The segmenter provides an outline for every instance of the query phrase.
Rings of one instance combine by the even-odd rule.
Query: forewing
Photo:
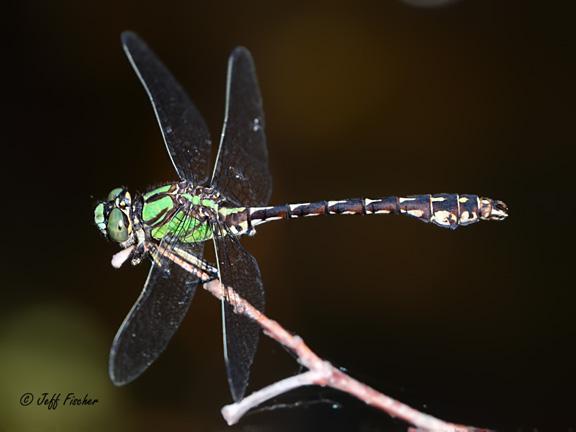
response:
[[[196,277],[171,261],[165,259],[152,263],[143,291],[125,319],[116,335],[111,349],[109,363],[109,372],[112,382],[117,385],[124,385],[134,380],[148,368],[164,350],[181,323],[188,310],[199,281]],[[202,244],[194,244],[187,246],[189,252],[198,257],[202,256]]]
[[[211,183],[230,203],[245,206],[257,206],[267,204],[271,195],[272,181],[268,166],[268,158],[265,133],[265,123],[261,96],[254,65],[252,58],[248,50],[242,47],[237,47],[232,53],[229,59],[228,68],[225,117],[218,154]]]
[[[242,315],[234,313],[232,299],[223,302],[223,323],[225,359],[229,385],[232,396],[235,401],[241,400],[244,395],[249,380],[250,370],[256,352],[260,331],[260,327],[253,321]],[[254,257],[244,249],[237,238],[231,234],[224,237],[215,237],[215,245],[220,273],[220,279],[225,286],[233,288],[235,292],[259,310],[264,311],[264,292],[259,267]]]
[[[182,87],[149,47],[133,32],[124,32],[121,37],[124,50],[135,72],[139,78],[146,91],[154,109],[169,155],[178,174],[181,179],[191,181],[195,184],[205,184],[208,179],[211,140],[205,121]]]

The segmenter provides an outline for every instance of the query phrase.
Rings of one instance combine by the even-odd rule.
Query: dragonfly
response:
[[[178,179],[132,196],[125,186],[112,189],[105,200],[98,202],[94,211],[94,223],[105,237],[120,246],[111,263],[117,268],[129,260],[134,266],[145,260],[152,263],[143,290],[117,332],[112,345],[109,360],[109,375],[115,385],[124,385],[139,377],[162,353],[181,324],[199,285],[217,279],[260,311],[264,310],[265,300],[262,278],[256,259],[241,245],[240,236],[254,235],[256,227],[272,221],[327,215],[404,215],[445,228],[453,229],[483,220],[504,220],[509,214],[504,202],[472,194],[429,194],[334,200],[269,206],[273,180],[269,168],[262,100],[253,60],[249,51],[241,46],[233,50],[228,60],[225,116],[214,168],[210,172],[211,140],[205,121],[180,84],[141,38],[131,32],[124,32],[121,37],[124,52],[150,99],[167,150]],[[234,310],[236,297],[228,296],[222,300],[224,356],[231,397],[236,401],[241,400],[245,393],[260,334],[258,324]],[[212,243],[215,251],[215,264],[203,259],[203,250],[206,243]]]

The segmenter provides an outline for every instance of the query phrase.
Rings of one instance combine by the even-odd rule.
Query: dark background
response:
[[[265,105],[275,203],[432,192],[476,193],[507,201],[512,215],[504,223],[482,223],[453,233],[404,218],[382,217],[317,218],[267,225],[243,244],[258,258],[267,290],[268,314],[305,338],[318,353],[379,390],[446,420],[506,430],[572,430],[576,427],[575,318],[573,221],[575,29],[571,2],[465,0],[440,9],[415,8],[398,1],[374,2],[177,2],[23,1],[3,7],[2,103],[3,243],[0,327],[0,431],[176,431],[351,430],[363,432],[405,428],[402,424],[340,393],[311,388],[276,401],[306,401],[303,407],[249,416],[233,429],[226,427],[218,411],[229,399],[222,356],[218,303],[204,292],[197,294],[188,317],[162,357],[136,383],[116,389],[107,378],[107,355],[113,336],[143,285],[148,266],[115,270],[108,264],[116,248],[102,239],[92,222],[93,203],[119,184],[138,190],[175,178],[149,103],[120,49],[119,33],[127,28],[137,31],[155,50],[190,93],[217,138],[221,126],[227,54],[237,44],[249,47],[255,58]],[[263,339],[253,369],[252,390],[299,371],[281,347]],[[94,407],[20,407],[18,400],[24,392],[74,393],[100,399]],[[343,405],[332,410],[325,398]]]

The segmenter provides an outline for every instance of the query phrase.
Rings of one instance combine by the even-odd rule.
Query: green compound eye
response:
[[[104,205],[103,203],[99,203],[96,207],[94,211],[94,221],[95,223],[98,227],[102,231],[106,229],[105,219],[104,212]]]
[[[119,187],[117,188],[115,188],[109,192],[107,199],[108,201],[112,201],[116,199],[120,194],[123,190],[123,188]]]
[[[126,218],[124,214],[118,208],[114,208],[110,213],[108,220],[107,229],[108,234],[111,239],[119,243],[126,241],[128,238],[128,231],[127,227]]]

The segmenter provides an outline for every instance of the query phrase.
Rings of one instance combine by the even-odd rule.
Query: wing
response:
[[[116,335],[111,348],[109,363],[109,372],[112,382],[116,385],[124,385],[134,380],[148,368],[164,350],[181,323],[188,310],[199,281],[196,277],[169,260],[164,259],[159,266],[156,262],[152,263],[143,291],[125,319]],[[198,257],[202,255],[202,244],[193,244],[188,246],[188,252]]]
[[[268,157],[266,143],[264,117],[261,97],[253,61],[249,52],[246,48],[239,47],[234,50],[229,58],[226,97],[226,107],[224,124],[219,148],[211,183],[230,202],[236,205],[251,206],[266,205],[270,197],[272,186],[271,176],[268,167]]]
[[[139,78],[146,91],[154,109],[170,158],[180,178],[198,184],[205,184],[208,179],[208,172],[211,142],[209,133],[204,120],[181,86],[153,52],[137,35],[131,32],[123,32],[121,37],[124,50],[135,72]]]
[[[222,302],[223,312],[224,351],[229,385],[233,399],[238,402],[243,397],[249,380],[250,370],[255,354],[260,332],[260,328],[256,323],[242,315],[233,313],[233,306],[226,301]],[[263,312],[264,307],[264,290],[258,265],[254,257],[243,248],[237,237],[231,234],[223,237],[219,236],[214,239],[220,274],[220,279],[226,287],[232,287],[239,295]]]

